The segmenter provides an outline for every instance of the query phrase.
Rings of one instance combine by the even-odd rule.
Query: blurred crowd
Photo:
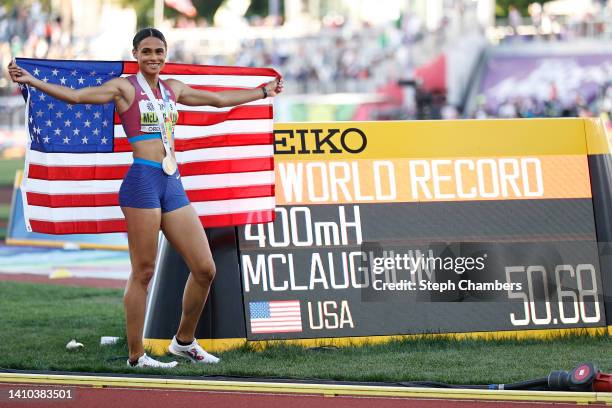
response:
[[[590,8],[585,0],[583,9],[575,9],[573,13],[569,13],[570,10],[564,10],[569,6],[559,3],[556,9],[554,4],[543,5],[537,2],[531,3],[527,8],[528,16],[522,16],[518,9],[513,5],[509,5],[507,21],[498,21],[498,26],[504,26],[510,29],[506,34],[505,40],[514,41],[518,39],[527,40],[535,39],[546,40],[570,40],[583,37],[596,38],[609,37],[612,33],[612,3],[608,0],[596,0]]]
[[[19,5],[9,8],[5,5],[0,5],[0,56],[3,67],[7,64],[12,56],[17,56],[37,58],[70,58],[75,54],[70,33],[63,28],[61,18],[43,11],[42,5],[38,1],[34,1],[28,6]]]
[[[236,64],[252,66],[269,64],[277,67],[290,82],[297,85],[296,93],[372,92],[391,81],[407,76],[410,68],[410,47],[415,47],[414,43],[405,32],[392,25],[384,27],[367,27],[357,30],[345,30],[341,28],[325,28],[318,36],[266,44],[262,42],[245,43],[236,57]]]
[[[354,25],[347,22],[340,25],[324,25],[316,35],[297,38],[244,40],[236,52],[227,55],[201,56],[194,50],[174,50],[173,57],[177,60],[186,62],[219,65],[264,66],[272,66],[283,74],[289,87],[287,93],[297,93],[372,92],[391,81],[408,76],[410,68],[427,57],[420,52],[425,30],[419,19],[415,16],[408,19],[404,18],[400,24],[394,23],[373,27],[366,24]]]
[[[484,96],[479,94],[476,108],[469,116],[473,118],[482,119],[493,117],[504,118],[526,118],[549,117],[597,117],[602,116],[606,118],[612,118],[612,80],[608,80],[605,84],[601,85],[595,95],[590,98],[586,97],[578,92],[573,100],[569,102],[563,102],[552,88],[549,98],[539,99],[535,97],[515,98],[503,101],[495,106],[488,106]]]
[[[464,3],[457,3],[457,7],[448,10],[434,29],[428,28],[418,14],[404,12],[398,20],[384,24],[372,25],[337,15],[321,19],[321,28],[313,35],[294,38],[275,38],[244,40],[235,52],[225,55],[198,55],[196,50],[175,49],[173,56],[177,61],[216,65],[271,66],[281,72],[286,80],[285,94],[321,94],[348,93],[378,95],[387,102],[363,108],[364,115],[359,119],[413,119],[421,116],[413,104],[405,102],[406,91],[399,85],[400,81],[412,78],[414,69],[432,60],[449,44],[461,37],[467,31],[477,31],[484,36],[475,17],[475,6],[458,7]]]
[[[223,55],[203,55],[199,50],[187,49],[179,44],[171,44],[169,59],[175,61],[216,65],[273,66],[286,78],[286,94],[376,93],[385,95],[391,101],[376,111],[381,114],[372,119],[450,119],[460,117],[527,117],[594,116],[610,113],[612,89],[609,82],[602,85],[596,97],[576,96],[570,104],[555,97],[554,91],[546,101],[532,97],[507,100],[492,106],[480,96],[474,111],[462,113],[460,107],[448,105],[443,94],[429,94],[417,88],[411,96],[418,106],[411,108],[405,103],[406,91],[398,85],[399,81],[411,78],[413,70],[433,57],[468,27],[478,24],[469,18],[470,10],[458,2],[462,6],[446,12],[435,29],[428,29],[417,15],[405,14],[397,21],[375,26],[355,22],[340,16],[323,19],[320,31],[315,35],[297,38],[275,38],[244,40],[236,52]],[[58,16],[45,12],[39,1],[33,0],[26,6],[17,5],[11,8],[0,4],[0,62],[4,68],[12,56],[40,58],[83,58],[87,48],[83,40],[73,41],[68,26]],[[578,17],[558,18],[549,14],[537,2],[529,6],[529,17],[523,17],[514,6],[509,9],[507,24],[515,35],[520,33],[519,27],[529,25],[538,36],[557,32],[554,38],[569,39],[579,35],[602,36],[609,34],[612,17],[612,7],[607,0],[602,0],[597,5],[596,13],[585,13]],[[197,21],[179,17],[174,24],[177,28],[204,27],[208,24],[202,19]],[[0,93],[8,84],[5,77],[0,84]],[[255,26],[264,24],[260,19],[250,22]]]

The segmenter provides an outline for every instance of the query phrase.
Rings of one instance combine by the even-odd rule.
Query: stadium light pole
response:
[[[163,21],[164,15],[164,0],[155,0],[154,7],[154,27],[159,28],[160,28]]]

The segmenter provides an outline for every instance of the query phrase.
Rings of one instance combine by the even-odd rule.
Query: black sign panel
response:
[[[277,220],[273,224],[248,226],[239,230],[240,254],[247,334],[250,340],[486,331],[605,326],[605,321],[599,265],[590,200],[538,200],[527,202],[434,203],[427,204],[325,205],[277,208]]]

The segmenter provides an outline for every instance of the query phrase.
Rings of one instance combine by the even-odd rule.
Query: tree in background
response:
[[[154,18],[154,4],[155,0],[121,0],[122,7],[133,7],[137,15],[137,29],[152,26]],[[214,15],[217,10],[225,0],[191,0],[197,11],[198,18],[203,18],[212,23]],[[265,17],[269,14],[269,6],[270,0],[251,0],[251,3],[246,13],[246,17],[257,16]],[[28,7],[34,0],[2,0],[1,2],[7,12],[12,11],[15,6]],[[164,10],[164,18],[176,18],[180,14],[174,9],[165,5]],[[51,4],[52,0],[38,0],[44,11],[49,13],[52,11]],[[283,1],[279,0],[280,10],[282,16],[284,6]]]
[[[154,15],[154,0],[121,0],[122,6],[129,6],[135,9],[137,16],[137,26],[139,29],[145,27],[153,25]],[[224,0],[192,0],[192,2],[197,11],[198,18],[205,18],[208,22],[212,21],[214,15],[217,10]],[[165,6],[164,9],[164,18],[174,18],[180,14],[171,7]]]
[[[270,0],[251,0],[251,4],[248,9],[246,13],[247,17],[255,16],[266,17],[271,13],[269,8],[270,4]],[[278,0],[279,4],[279,10],[281,17],[284,12],[284,1]]]
[[[138,28],[146,27],[153,25],[154,14],[154,0],[121,0],[122,6],[129,6],[135,9],[137,16],[137,24]],[[191,0],[197,11],[198,18],[205,18],[208,22],[212,22],[215,13],[225,0]],[[251,0],[251,3],[246,13],[247,17],[254,16],[267,16],[269,13],[269,0]],[[165,18],[174,18],[180,14],[171,7],[165,6],[164,11]],[[280,0],[281,13],[284,3]]]
[[[535,2],[533,0],[496,0],[496,18],[508,18],[508,13],[509,7],[512,5],[516,7],[522,16],[529,16],[527,9],[530,4]],[[536,3],[543,4],[552,0],[544,0],[542,1],[537,1]]]
[[[31,0],[2,0],[0,5],[6,7],[6,11],[10,11],[16,6],[24,7],[25,6],[29,6],[34,2]],[[46,12],[49,12],[51,8],[51,0],[38,0],[42,7]]]

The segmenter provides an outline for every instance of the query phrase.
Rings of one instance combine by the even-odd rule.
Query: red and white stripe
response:
[[[272,221],[274,216],[273,110],[271,97],[231,108],[216,108],[207,106],[193,107],[177,104],[179,119],[175,129],[175,150],[183,185],[204,226],[219,227]],[[117,114],[115,113],[114,153],[100,153],[82,154],[29,152],[27,178],[23,186],[27,200],[27,216],[33,231],[52,234],[121,232],[127,229],[118,202],[118,192],[123,178],[133,160],[130,146]],[[175,78],[195,88],[216,91],[231,89],[249,89],[258,87],[278,76],[273,69],[169,64],[163,68],[161,79]],[[123,75],[135,74],[139,68],[135,62],[125,62]]]
[[[251,331],[253,334],[258,333],[273,333],[298,332],[302,332],[302,324],[300,304],[298,300],[290,301],[269,301],[270,317],[266,318],[254,318],[250,319]]]

